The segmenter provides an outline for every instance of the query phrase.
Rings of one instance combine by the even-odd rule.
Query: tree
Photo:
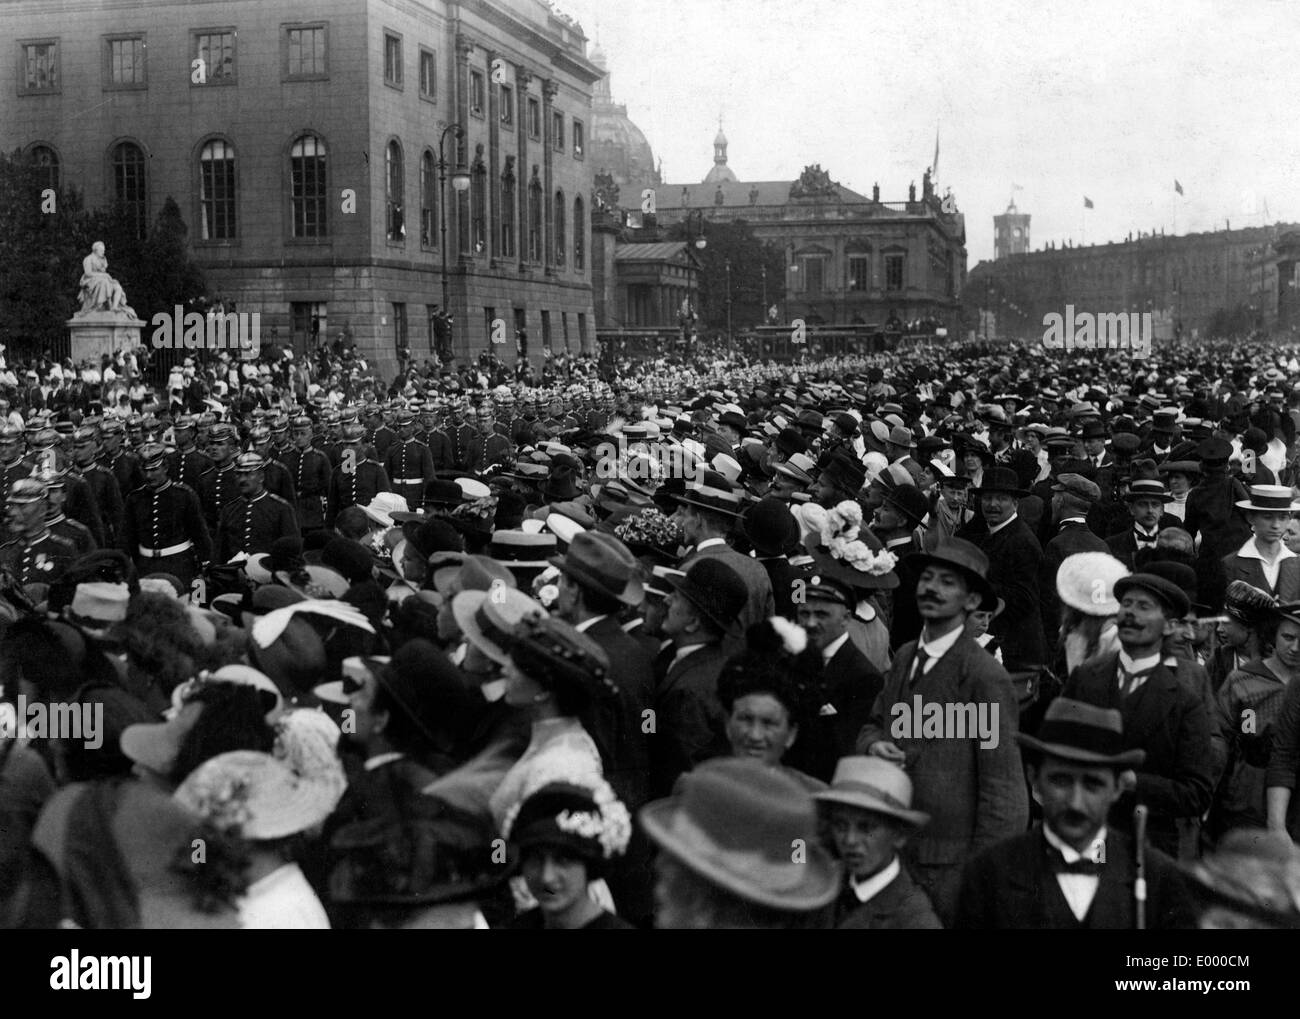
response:
[[[119,278],[134,310],[143,321],[149,322],[157,312],[171,313],[178,304],[188,309],[206,307],[210,298],[202,270],[191,258],[187,241],[188,229],[173,198],[168,196],[150,232],[129,260],[131,279]]]
[[[727,264],[730,263],[731,320],[733,333],[766,323],[767,318],[763,295],[765,287],[767,304],[780,306],[784,296],[785,260],[780,249],[757,238],[745,220],[730,222],[708,222],[704,234],[708,246],[694,251],[701,264],[700,282],[701,318],[705,329],[726,331],[727,323],[728,279]],[[670,239],[677,240],[692,240],[685,223],[676,223],[669,231]],[[766,281],[762,274],[766,266]]]

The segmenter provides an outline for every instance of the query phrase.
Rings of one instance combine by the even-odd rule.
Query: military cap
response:
[[[209,440],[219,442],[235,441],[237,438],[237,432],[233,425],[222,423],[212,425],[209,434]]]
[[[365,436],[365,427],[356,421],[347,423],[342,426],[342,437],[345,442],[351,443],[363,441]]]
[[[45,427],[36,432],[31,441],[34,447],[40,449],[48,448],[55,445],[58,440],[58,433],[52,428]]]
[[[267,460],[260,455],[254,452],[247,452],[236,458],[234,468],[238,473],[249,473],[264,469],[267,464]]]
[[[259,425],[252,428],[249,433],[250,440],[254,442],[259,442],[269,440],[272,430],[264,425]]]
[[[96,431],[93,427],[83,426],[75,430],[73,437],[75,445],[81,446],[94,444],[99,439]]]
[[[105,436],[114,435],[121,435],[125,429],[123,424],[119,419],[113,418],[105,421],[101,429],[101,434]]]
[[[5,424],[0,429],[0,442],[8,442],[20,440],[24,438],[24,432],[16,426],[11,424]]]
[[[165,460],[167,449],[162,443],[146,443],[140,447],[139,452],[141,463],[141,469],[150,470],[162,465]]]
[[[46,484],[37,477],[29,477],[16,480],[10,487],[7,497],[9,503],[23,504],[37,502],[46,498]]]
[[[297,431],[303,429],[311,429],[313,426],[311,419],[305,415],[299,415],[291,419],[290,426],[293,430]]]
[[[191,415],[180,415],[174,420],[173,427],[175,431],[188,430],[192,430],[196,428],[197,423],[195,418]]]

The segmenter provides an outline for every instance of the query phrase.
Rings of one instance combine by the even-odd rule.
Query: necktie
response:
[[[914,658],[909,684],[914,685],[925,673],[925,667],[931,656],[927,652],[923,646],[918,643],[916,654]]]
[[[1048,856],[1051,869],[1054,874],[1066,874],[1099,875],[1102,869],[1101,864],[1093,860],[1083,857],[1071,862],[1067,862],[1062,853],[1054,848],[1049,850]]]
[[[1130,672],[1121,665],[1118,667],[1119,673],[1119,687],[1121,696],[1126,697],[1133,693],[1139,683],[1147,677],[1154,671],[1154,667],[1134,672]]]

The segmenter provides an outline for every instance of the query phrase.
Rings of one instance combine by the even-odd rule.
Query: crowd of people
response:
[[[256,359],[181,360],[151,387],[144,352],[89,365],[0,365],[0,465],[7,504],[0,544],[0,926],[104,928],[1139,928],[1300,926],[1300,682],[1299,360],[1283,347],[1174,346],[1144,360],[1019,346],[925,345],[864,357],[759,364],[739,356],[618,363],[566,358],[535,375],[486,356],[466,366],[402,362],[395,379],[380,379],[355,349],[339,345],[298,361],[275,348]]]

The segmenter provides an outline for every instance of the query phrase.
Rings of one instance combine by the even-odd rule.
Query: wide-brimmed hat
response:
[[[825,907],[840,891],[841,872],[818,839],[819,822],[814,799],[797,781],[780,771],[749,759],[731,757],[706,761],[680,779],[675,796],[648,804],[638,814],[643,828],[660,849],[711,884],[743,900],[777,910],[806,913]],[[792,855],[791,846],[804,846],[803,856]]]
[[[613,535],[595,531],[585,531],[575,535],[565,555],[552,557],[547,561],[582,586],[608,596],[628,605],[639,605],[644,596],[636,560],[625,544]]]
[[[1224,834],[1213,852],[1196,861],[1180,864],[1192,882],[1192,891],[1210,904],[1223,906],[1274,927],[1300,930],[1300,850],[1285,833],[1255,828],[1240,828]]]
[[[1000,493],[1009,494],[1018,498],[1023,498],[1031,494],[1020,486],[1019,477],[1014,469],[1002,466],[993,466],[984,470],[981,484],[978,488],[972,489],[972,494],[979,496],[988,493]]]
[[[1104,708],[1059,696],[1049,705],[1035,737],[1017,732],[1016,737],[1021,745],[1031,751],[1084,764],[1109,765],[1128,768],[1140,766],[1146,758],[1145,750],[1137,749],[1125,750],[1123,743],[1123,717],[1119,710]]]
[[[613,700],[620,690],[610,673],[610,662],[607,652],[590,637],[566,622],[542,613],[535,613],[524,616],[511,630],[507,649],[513,662],[544,687],[551,690],[564,689],[582,694],[593,702]]]
[[[671,575],[665,577],[666,581],[687,600],[719,630],[725,633],[733,629],[748,600],[748,592],[744,580],[739,573],[717,557],[702,557],[680,577]]]
[[[334,810],[346,787],[340,767],[337,781],[329,781],[296,773],[288,764],[267,753],[249,750],[237,750],[217,755],[204,762],[188,775],[173,795],[179,802],[215,824],[220,830],[235,830],[245,839],[260,841],[281,839],[310,829],[322,823]]]
[[[130,595],[130,591],[126,584],[97,581],[81,583],[76,586],[71,604],[64,611],[64,619],[91,635],[101,637],[106,636],[113,625],[126,619]]]
[[[276,581],[310,599],[337,599],[342,597],[351,585],[347,579],[335,569],[322,565],[305,564],[291,570],[277,570],[273,575]]]
[[[526,531],[496,530],[492,535],[489,551],[492,558],[501,562],[513,570],[544,569],[550,565],[550,555],[558,550],[558,537],[552,533],[530,533]]]
[[[785,550],[798,542],[800,530],[798,524],[786,503],[774,497],[766,497],[751,506],[742,518],[740,530],[760,555],[770,556],[781,555]]]
[[[805,454],[801,452],[796,452],[785,461],[773,465],[774,472],[782,475],[802,485],[812,484],[812,472],[816,470],[816,462]]]
[[[301,538],[294,536],[286,536],[274,540],[267,552],[251,554],[243,564],[244,572],[248,579],[259,584],[272,584],[275,579],[274,574],[278,571],[291,571],[300,568],[304,562],[303,554],[304,546]]]
[[[433,587],[441,596],[448,597],[465,590],[491,590],[495,587],[516,588],[517,583],[506,564],[487,556],[479,555],[468,555],[459,557],[440,566],[431,566]]]
[[[359,507],[367,517],[384,528],[388,528],[394,525],[393,512],[409,512],[409,507],[405,497],[391,492],[380,492],[373,497],[369,504]]]
[[[925,494],[915,487],[908,485],[886,490],[883,494],[883,500],[888,503],[900,512],[914,525],[918,525],[923,522],[929,511],[929,501]]]
[[[1224,607],[1226,612],[1245,625],[1250,626],[1258,625],[1270,612],[1278,608],[1277,599],[1269,593],[1257,588],[1242,580],[1233,580],[1226,589],[1224,599]]]
[[[993,588],[987,577],[989,562],[987,555],[978,547],[969,541],[958,538],[949,538],[940,542],[932,553],[914,553],[908,560],[915,564],[917,575],[930,565],[957,569],[965,575],[975,591],[985,600],[996,596]]]
[[[1115,583],[1130,572],[1123,562],[1104,552],[1080,552],[1066,557],[1058,568],[1056,578],[1057,593],[1062,603],[1086,615],[1099,616],[1112,616],[1118,614],[1119,606],[1114,589]]]
[[[830,788],[814,794],[814,799],[823,803],[839,803],[899,819],[918,829],[929,822],[929,814],[911,809],[914,786],[905,771],[897,765],[877,757],[865,756],[845,756],[837,762]]]
[[[506,665],[509,660],[508,647],[513,629],[522,619],[535,613],[545,613],[543,606],[532,598],[517,590],[506,588],[488,590],[467,590],[455,595],[452,601],[453,614],[459,627],[467,640],[498,665]]]
[[[1250,490],[1250,499],[1235,502],[1235,506],[1248,511],[1269,512],[1300,512],[1300,502],[1293,501],[1293,493],[1291,487],[1278,485],[1251,485]]]
[[[626,808],[603,780],[597,780],[599,791],[569,782],[551,782],[539,789],[522,802],[516,815],[503,823],[503,833],[521,855],[530,849],[540,847],[561,848],[584,860],[595,863],[606,861],[625,852],[632,830],[631,819]]]

